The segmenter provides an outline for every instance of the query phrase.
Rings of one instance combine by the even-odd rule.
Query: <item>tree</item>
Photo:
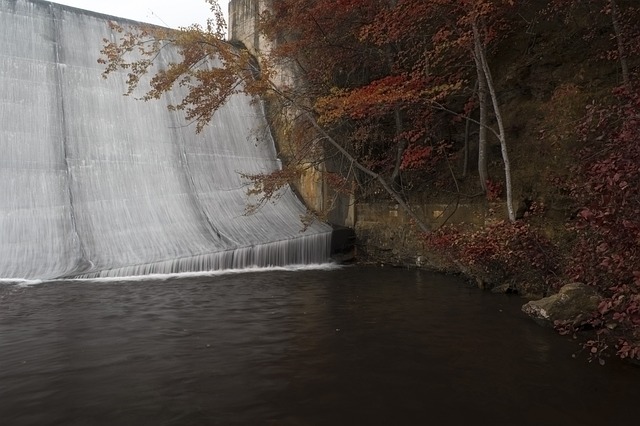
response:
[[[170,63],[165,69],[155,70],[150,82],[150,87],[141,100],[148,101],[159,98],[175,85],[189,86],[188,95],[178,103],[169,107],[184,112],[186,119],[196,123],[196,131],[200,132],[209,122],[213,114],[232,95],[242,91],[254,95],[260,94],[266,90],[266,79],[255,79],[254,76],[259,70],[255,62],[248,52],[236,48],[225,42],[226,25],[217,0],[206,0],[211,6],[213,17],[209,19],[205,28],[196,24],[179,30],[173,30],[152,26],[125,28],[113,22],[109,22],[110,28],[121,37],[115,41],[104,39],[104,45],[98,62],[105,65],[104,79],[117,70],[125,70],[128,74],[126,95],[131,95],[139,85],[141,77],[153,70],[154,60],[162,50],[170,46],[175,46],[183,59],[179,62]],[[218,61],[220,67],[211,67],[207,64]]]
[[[105,77],[116,70],[126,70],[129,74],[129,94],[139,83],[141,77],[151,71],[154,57],[168,45],[177,46],[183,61],[171,64],[166,69],[155,72],[151,80],[151,88],[142,99],[147,100],[158,98],[176,84],[189,86],[188,95],[172,108],[184,111],[187,119],[196,121],[198,132],[207,124],[215,110],[233,94],[241,91],[251,95],[275,98],[297,110],[298,118],[317,131],[322,141],[350,162],[351,166],[375,181],[411,215],[424,232],[429,230],[426,224],[412,212],[407,203],[382,174],[375,170],[375,163],[363,153],[372,152],[372,147],[350,145],[337,137],[338,132],[325,126],[311,103],[320,94],[335,89],[336,85],[352,85],[369,75],[381,73],[378,62],[371,59],[377,52],[362,51],[355,31],[349,31],[356,17],[362,18],[367,10],[374,12],[376,4],[370,2],[342,1],[339,8],[330,7],[328,2],[316,2],[313,8],[298,2],[277,2],[278,7],[262,21],[264,29],[280,39],[273,51],[256,61],[245,51],[225,42],[223,37],[224,29],[219,8],[215,0],[209,0],[214,16],[205,29],[195,26],[175,31],[152,27],[125,29],[112,23],[112,28],[122,36],[115,43],[106,39],[100,62],[106,65]],[[276,83],[277,63],[281,65],[283,58],[290,58],[304,74],[304,83],[293,86],[283,86]],[[315,25],[299,27],[299,13],[311,14]],[[207,62],[217,60],[223,65],[219,68],[204,66]],[[255,176],[258,185],[270,176]],[[282,25],[295,20],[296,25],[286,26]],[[322,64],[312,66],[309,54],[313,56],[313,64]]]
[[[511,170],[507,147],[506,136],[502,115],[497,96],[496,90],[486,56],[486,49],[482,41],[477,20],[474,20],[472,26],[473,30],[474,48],[474,61],[478,70],[479,92],[483,92],[484,85],[489,92],[495,117],[499,130],[496,135],[500,142],[505,174],[506,202],[509,220],[515,222],[515,212],[513,206]],[[479,100],[482,108],[482,104],[487,102],[484,95]],[[483,126],[481,112],[481,128],[486,128],[486,122]]]
[[[209,0],[214,15],[205,28],[193,26],[177,31],[151,27],[129,30],[112,25],[122,36],[117,42],[106,41],[101,62],[106,65],[105,76],[119,68],[129,71],[129,93],[139,84],[141,76],[150,72],[154,57],[168,45],[177,46],[183,59],[154,74],[145,101],[158,98],[176,84],[189,86],[189,94],[172,108],[184,111],[187,119],[196,121],[198,132],[207,124],[217,108],[232,94],[241,92],[276,100],[287,108],[295,123],[306,126],[313,149],[302,150],[316,157],[312,163],[337,155],[345,159],[347,174],[356,169],[356,181],[364,188],[372,181],[408,212],[423,231],[429,231],[428,226],[413,213],[403,192],[402,171],[428,168],[439,158],[446,158],[447,139],[438,136],[449,124],[469,115],[460,99],[472,92],[467,83],[470,69],[475,69],[480,109],[480,152],[479,170],[484,190],[487,181],[485,148],[487,132],[494,134],[501,143],[505,169],[509,217],[514,220],[505,132],[487,57],[487,48],[504,28],[502,18],[512,1],[398,0],[280,0],[260,18],[260,29],[274,42],[272,50],[257,58],[224,41],[224,23],[217,1]],[[275,79],[284,63],[292,68],[293,84],[283,84]],[[270,183],[273,190],[284,184],[284,172]],[[489,122],[489,104],[498,127],[496,132]],[[302,158],[289,158],[288,167],[295,169]],[[253,176],[257,189],[269,176]],[[206,62],[218,60],[222,67],[208,67]],[[325,147],[317,150],[318,141]]]
[[[279,59],[286,58],[295,65],[304,82],[298,85],[307,88],[309,95],[309,105],[326,105],[327,109],[314,108],[320,122],[328,126],[340,127],[340,141],[379,173],[386,175],[396,191],[402,191],[400,174],[407,142],[403,135],[406,121],[406,112],[400,103],[385,103],[380,96],[382,88],[381,79],[394,74],[398,47],[391,44],[377,46],[364,39],[360,33],[363,27],[372,23],[380,11],[396,8],[396,0],[330,2],[325,0],[309,2],[294,0],[284,0],[274,3],[273,11],[263,16],[263,27],[272,39],[277,40],[271,54]],[[330,109],[328,99],[337,98],[353,89],[370,100],[380,100],[375,108],[362,107],[360,113],[367,109],[367,116],[337,116]],[[394,145],[395,158],[388,156],[390,145]],[[366,86],[374,82],[377,87],[365,93]],[[313,24],[300,28],[299,22],[310,22]],[[363,144],[362,136],[366,132],[367,140]]]
[[[465,73],[463,66],[471,57],[476,71],[478,87],[477,93],[479,108],[479,141],[478,170],[482,189],[486,192],[488,177],[486,161],[487,130],[493,133],[500,142],[504,165],[508,215],[511,221],[515,220],[512,196],[511,173],[506,140],[506,135],[496,89],[487,58],[487,50],[491,43],[503,35],[507,29],[504,18],[513,8],[514,1],[468,1],[428,1],[406,0],[396,8],[380,15],[379,21],[366,27],[367,36],[372,37],[378,45],[400,45],[407,48],[399,62],[411,64],[400,72],[410,81],[407,85],[420,88],[411,95],[427,109],[439,108],[451,110],[443,105],[454,93],[462,88],[468,91],[469,87],[464,85]],[[498,131],[491,129],[489,121],[489,105],[493,111]],[[409,13],[422,17],[412,20],[413,27],[405,21]]]

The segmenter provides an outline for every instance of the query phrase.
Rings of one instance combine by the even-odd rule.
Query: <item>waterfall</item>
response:
[[[81,276],[118,276],[325,262],[329,257],[332,231],[328,225],[315,222],[304,230],[300,218],[306,210],[290,188],[275,202],[267,202],[253,214],[244,213],[250,200],[241,173],[254,174],[277,170],[280,166],[261,106],[242,94],[235,95],[215,114],[211,123],[200,133],[177,112],[167,110],[167,102],[175,102],[185,95],[184,89],[176,88],[166,101],[135,101],[143,92],[124,97],[126,75],[114,75],[105,80],[97,60],[104,38],[116,37],[107,26],[108,19],[127,25],[124,20],[42,1],[30,0],[0,0],[0,278],[46,279]],[[167,49],[158,60],[158,66],[180,58]]]

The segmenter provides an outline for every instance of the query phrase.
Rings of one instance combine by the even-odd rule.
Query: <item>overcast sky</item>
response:
[[[92,11],[134,20],[173,28],[184,27],[194,23],[205,24],[207,18],[211,17],[210,6],[203,0],[51,0],[54,2]],[[226,17],[228,9],[228,0],[218,0]]]

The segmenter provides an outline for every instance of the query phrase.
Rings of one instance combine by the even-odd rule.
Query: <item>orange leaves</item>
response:
[[[115,22],[109,21],[109,27],[117,38],[117,42],[103,38],[104,46],[100,53],[102,55],[96,62],[106,66],[105,70],[102,75],[105,79],[110,74],[119,70],[129,70],[127,83],[128,87],[127,94],[130,94],[137,85],[141,76],[145,74],[152,64],[151,58],[160,45],[161,35],[156,38],[150,36],[148,29],[144,27],[126,30]],[[137,58],[136,60],[128,61],[129,56]]]
[[[385,116],[394,112],[396,108],[405,109],[427,108],[431,110],[433,102],[438,102],[461,88],[462,81],[451,83],[442,82],[438,84],[431,79],[427,79],[415,74],[390,75],[371,82],[367,85],[350,90],[334,88],[331,93],[318,99],[315,107],[320,116],[319,121],[326,124],[345,119],[359,120]]]
[[[330,94],[319,99],[316,103],[316,108],[321,115],[320,122],[325,123],[330,123],[346,117],[357,120],[367,117],[383,115],[389,113],[389,109],[399,105],[407,101],[415,94],[405,76],[389,76],[372,82],[365,86],[353,90],[335,89]]]
[[[281,190],[288,187],[289,183],[297,181],[303,175],[304,171],[298,164],[293,166],[288,167],[268,173],[250,174],[241,174],[242,178],[248,180],[250,184],[247,191],[247,195],[252,196],[258,196],[257,203],[252,205],[248,205],[245,213],[249,214],[253,213],[265,203],[269,201],[275,201],[281,194]]]
[[[428,14],[431,8],[428,2],[420,0],[406,0],[398,2],[394,7],[388,1],[385,6],[379,7],[373,20],[362,27],[359,32],[359,39],[362,41],[370,41],[379,47],[391,43],[399,42],[404,39],[412,36],[412,32],[425,28],[423,20],[428,19]]]
[[[265,94],[269,89],[270,83],[264,81],[271,76],[271,71],[266,67],[261,71],[249,53],[237,49],[225,41],[225,23],[216,0],[207,0],[211,5],[213,16],[204,29],[196,24],[179,30],[172,30],[150,26],[140,26],[125,28],[113,22],[109,24],[113,34],[111,40],[106,39],[98,62],[105,66],[103,77],[119,73],[126,76],[127,94],[132,94],[137,88],[145,93],[139,98],[146,101],[157,99],[177,85],[188,88],[187,95],[168,108],[184,111],[186,119],[196,123],[196,131],[200,132],[209,121],[214,113],[233,94],[242,90],[250,94]],[[178,60],[160,69],[154,66],[155,58],[163,53],[169,45],[181,55]]]

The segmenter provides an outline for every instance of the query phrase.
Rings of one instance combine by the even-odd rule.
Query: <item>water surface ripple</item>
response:
[[[640,369],[612,361],[602,367],[571,357],[576,343],[530,323],[520,312],[521,298],[485,294],[462,283],[458,279],[422,271],[350,267],[337,270],[288,272],[282,271],[133,282],[50,282],[28,287],[0,283],[0,423],[4,425],[382,425],[622,425],[633,411],[640,391]]]

